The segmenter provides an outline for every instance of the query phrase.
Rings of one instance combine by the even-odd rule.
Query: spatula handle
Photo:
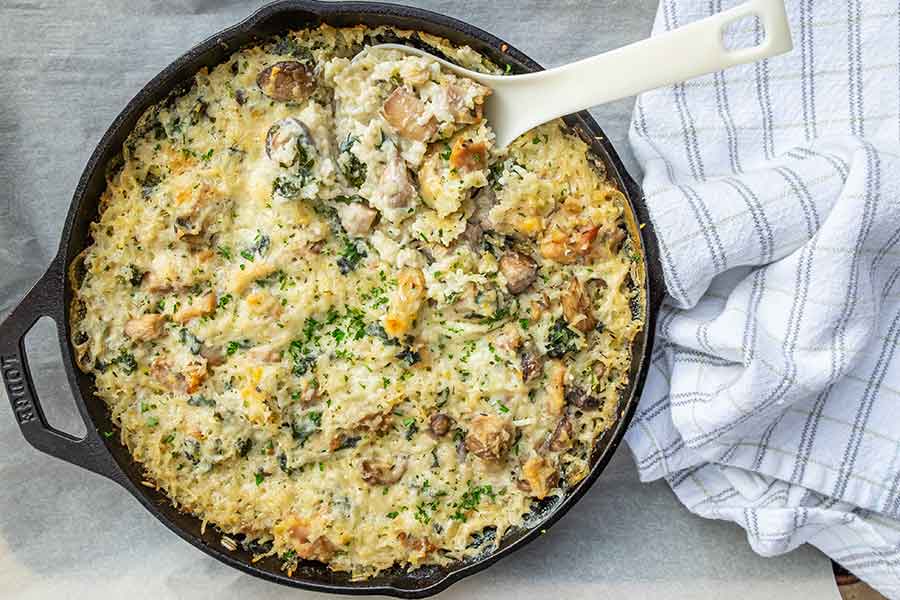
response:
[[[535,97],[527,129],[556,117],[580,111],[591,107],[722,70],[737,65],[757,61],[790,51],[793,45],[783,0],[750,0],[744,4],[673,30],[627,46],[551,70],[518,77],[525,86],[529,78],[540,92]],[[757,16],[765,33],[761,44],[745,48],[730,49],[725,46],[723,36],[726,27],[742,19]]]

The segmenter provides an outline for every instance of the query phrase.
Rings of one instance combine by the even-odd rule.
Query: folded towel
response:
[[[659,317],[657,342],[646,388],[627,438],[644,481],[664,477],[689,510],[705,517],[732,520],[746,529],[751,546],[762,555],[777,555],[809,542],[886,595],[900,599],[900,193],[900,17],[896,0],[787,0],[795,49],[786,55],[644,94],[638,99],[629,137],[645,173],[643,186],[660,245],[668,296]],[[662,0],[653,32],[667,31],[739,4],[741,0]],[[757,44],[765,34],[756,21],[736,24],[725,33],[729,45]]]

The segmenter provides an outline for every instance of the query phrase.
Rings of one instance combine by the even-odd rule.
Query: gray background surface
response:
[[[24,0],[0,2],[0,266],[0,319],[7,314],[53,257],[73,189],[94,145],[113,118],[146,81],[192,45],[249,14],[259,3],[204,0],[152,0],[132,4],[110,0],[82,0],[65,4]],[[492,598],[612,597],[653,598],[838,598],[827,559],[809,547],[772,560],[753,555],[737,526],[693,518],[675,499],[663,482],[640,485],[628,450],[623,446],[593,489],[558,525],[523,551],[450,589],[443,597]],[[117,485],[32,450],[18,433],[4,392],[0,392],[0,590],[3,597],[36,598],[128,597],[133,598],[263,598],[315,596],[259,581],[217,563],[170,534]],[[507,0],[502,2],[434,0],[416,3],[476,24],[503,38],[548,67],[638,40],[648,35],[658,0],[616,0],[543,2]],[[29,337],[31,363],[51,421],[73,433],[78,428],[49,322],[40,322]],[[637,174],[625,140],[633,100],[624,100],[593,111],[633,173]]]

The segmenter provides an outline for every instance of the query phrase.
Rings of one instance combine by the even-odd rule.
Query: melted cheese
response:
[[[302,557],[317,559],[361,579],[397,564],[447,563],[485,550],[472,542],[488,528],[496,528],[496,539],[522,525],[535,498],[560,494],[587,474],[591,445],[615,420],[619,392],[628,382],[631,342],[643,325],[642,268],[625,200],[591,159],[585,144],[557,123],[545,124],[499,152],[477,108],[490,91],[441,71],[435,62],[390,52],[367,52],[349,61],[378,30],[321,28],[241,51],[210,71],[200,71],[188,93],[148,110],[123,149],[123,165],[111,171],[91,244],[79,261],[73,340],[82,368],[92,374],[124,442],[151,480],[177,504],[228,534],[257,540],[263,554],[279,554],[290,571]],[[315,70],[316,90],[298,103],[266,97],[255,81],[266,66],[298,58]],[[383,104],[400,85],[417,95],[416,133],[433,132],[425,141],[407,138],[386,120]],[[587,291],[594,328],[585,333],[564,319],[562,301],[574,277]],[[350,202],[378,212],[368,233],[352,237],[342,231],[339,208]],[[423,34],[423,38],[466,67],[498,71],[474,52]],[[508,291],[522,274],[503,270],[509,254],[531,257],[534,281],[516,295]],[[279,147],[267,153],[267,135],[283,119],[293,119],[274,138]],[[463,139],[487,159],[461,156]],[[480,426],[501,418],[502,438]]]

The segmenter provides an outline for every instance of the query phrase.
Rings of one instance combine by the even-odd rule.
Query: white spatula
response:
[[[418,49],[396,44],[383,44],[372,47],[399,50],[411,54],[433,58],[450,71],[482,83],[494,90],[485,105],[485,116],[495,132],[497,147],[503,148],[520,135],[545,122],[598,105],[742,64],[757,61],[790,51],[793,46],[783,0],[751,0],[744,4],[660,35],[563,66],[539,72],[512,76],[487,75],[464,69]],[[724,30],[728,25],[753,16],[758,18],[765,32],[764,41],[753,47],[730,49],[723,44]]]

